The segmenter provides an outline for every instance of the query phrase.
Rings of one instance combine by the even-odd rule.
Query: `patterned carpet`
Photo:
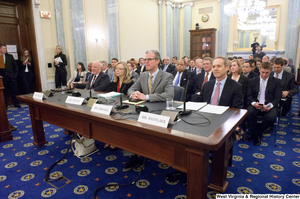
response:
[[[104,143],[96,142],[98,152],[86,158],[80,159],[74,156],[72,150],[51,172],[50,179],[54,179],[58,175],[64,176],[60,181],[52,180],[48,183],[43,180],[47,169],[57,160],[61,158],[66,151],[70,141],[70,137],[63,134],[63,129],[44,122],[45,136],[48,143],[39,148],[32,144],[33,140],[29,111],[27,106],[23,105],[21,109],[12,108],[7,111],[8,117],[12,125],[16,126],[18,130],[13,132],[14,140],[0,144],[0,198],[92,198],[94,190],[99,186],[114,182],[127,183],[134,179],[138,174],[139,170],[125,172],[121,170],[128,160],[128,156],[124,158],[121,149],[111,152],[102,149]],[[280,130],[277,135],[278,146],[274,147],[274,132],[264,136],[262,145],[257,147],[252,142],[240,141],[235,144],[234,149],[233,166],[228,168],[228,179],[229,185],[225,193],[271,193],[275,194],[292,193],[300,193],[300,119],[297,115],[299,110],[299,95],[293,99],[292,112],[296,116],[282,118],[280,122]],[[186,199],[186,187],[182,185],[182,181],[173,184],[165,181],[166,174],[175,170],[167,165],[152,160],[148,160],[136,184],[123,187],[109,187],[99,191],[97,195],[99,199],[131,198],[136,199]],[[208,189],[208,198],[215,198],[216,192]]]

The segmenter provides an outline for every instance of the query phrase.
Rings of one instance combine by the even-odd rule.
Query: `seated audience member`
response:
[[[88,81],[88,84],[86,84],[86,88],[84,89],[93,89],[96,91],[100,91],[105,92],[108,90],[110,83],[110,81],[109,76],[101,71],[101,63],[98,61],[96,61],[92,63],[92,74],[93,74]]]
[[[243,108],[244,104],[243,101],[242,86],[238,83],[230,78],[227,77],[227,72],[229,69],[229,63],[227,57],[216,57],[213,62],[213,69],[212,69],[215,79],[213,79],[204,84],[204,85],[199,97],[197,99],[198,102],[206,102],[213,105],[228,106],[232,108]]]
[[[260,69],[262,64],[262,60],[258,58],[257,58],[256,62],[256,66],[259,70]]]
[[[139,58],[139,66],[137,68],[139,74],[146,71],[145,60],[144,58]]]
[[[283,59],[283,70],[287,72],[291,73],[291,68],[289,67],[287,67],[287,60]]]
[[[261,140],[263,136],[263,132],[268,128],[275,122],[277,114],[277,107],[282,95],[281,84],[280,80],[270,75],[271,69],[270,63],[266,62],[263,62],[260,71],[260,76],[249,80],[247,90],[247,96],[249,104],[248,109],[248,114],[247,119],[249,124],[251,128],[251,131],[248,136],[246,140],[250,140],[254,138],[254,145],[258,147],[261,143]],[[257,123],[257,118],[260,114],[263,118],[263,122],[260,124]]]
[[[296,69],[294,65],[293,64],[293,59],[291,58],[287,59],[289,58],[285,58],[287,61],[287,67],[290,67],[291,69],[291,73],[296,74]]]
[[[73,72],[73,73],[72,77],[68,80],[67,86],[73,88],[73,87],[75,88],[79,88],[84,89],[86,85],[82,84],[82,83],[86,78],[87,71],[86,73],[84,65],[82,62],[78,62],[77,66],[77,70]]]
[[[229,57],[227,58],[229,62],[230,62],[235,58],[231,57]]]
[[[282,107],[282,116],[286,116],[286,115],[289,111],[291,107],[292,101],[292,97],[297,94],[299,93],[298,85],[295,80],[295,75],[291,73],[287,72],[283,70],[283,61],[285,61],[281,58],[276,58],[273,66],[273,70],[274,70],[270,75],[275,77],[279,79],[281,79],[282,93],[282,98],[280,102],[280,104]]]
[[[193,59],[190,60],[191,72],[194,72],[196,68],[195,60]]]
[[[269,62],[270,61],[269,57],[265,55],[264,57],[263,55],[262,62]]]
[[[197,99],[199,96],[202,90],[204,84],[209,81],[213,79],[215,79],[215,77],[212,71],[213,64],[212,66],[213,60],[209,57],[207,57],[203,59],[203,66],[204,72],[200,72],[202,73],[196,75],[195,79],[194,90],[195,94],[192,97],[192,101],[197,101]]]
[[[253,59],[253,55],[249,55],[249,56],[248,60]]]
[[[136,71],[135,73],[135,66],[131,61],[127,61],[127,65],[129,68],[131,76],[131,78],[134,82],[137,81],[138,77],[139,79],[139,75]]]
[[[126,63],[122,61],[116,64],[114,68],[114,76],[113,80],[110,84],[110,90],[108,91],[113,91],[127,95],[127,92],[129,88],[133,85],[133,82],[131,78],[130,70]],[[104,149],[111,151],[115,150],[117,148],[114,146],[109,144],[105,144]],[[128,61],[128,62],[132,63],[129,61]]]
[[[158,51],[154,50],[146,51],[146,68],[148,72],[140,73],[140,77],[128,91],[128,95],[130,95],[132,99],[137,100],[144,100],[152,102],[159,101],[166,101],[167,98],[173,99],[174,95],[173,82],[173,75],[164,72],[158,68],[158,64],[160,61],[160,56]]]
[[[238,57],[239,62],[240,60],[241,66],[242,66],[244,62],[244,59],[242,57]]]
[[[184,60],[183,59],[179,59],[177,63],[176,68],[177,71],[174,71],[171,73],[174,77],[173,81],[173,85],[178,86],[182,86],[180,87],[186,88],[187,81],[189,81],[189,85],[187,85],[187,91],[186,100],[187,102],[190,98],[193,92],[194,79],[194,75],[193,72],[186,70],[186,65]]]
[[[203,66],[203,60],[201,58],[197,58],[196,61],[196,67],[194,71],[194,76],[196,79],[196,75],[199,74],[204,71]]]
[[[252,71],[259,75],[260,74],[259,70],[256,65],[256,60],[252,59],[250,60],[249,61],[251,68]]]
[[[177,58],[178,60],[177,56],[174,56],[172,59],[172,64],[176,66],[177,64]]]
[[[175,72],[175,65],[171,64],[170,62],[170,58],[168,57],[166,57],[163,62],[163,65],[159,66],[161,67],[159,68],[165,72],[172,73],[174,70]]]
[[[173,75],[169,73],[163,71],[159,69],[160,55],[158,51],[154,50],[147,50],[146,53],[146,67],[147,71],[142,73],[141,74],[139,79],[132,85],[128,91],[128,95],[135,100],[146,100],[151,102],[162,101],[166,101],[166,98],[173,99],[174,95],[173,80]],[[137,155],[132,153],[126,152],[130,156],[130,160],[123,169],[123,171],[128,171],[140,164],[141,162]],[[125,149],[123,153],[126,153]]]
[[[233,60],[230,64],[230,70],[228,74],[228,78],[230,78],[234,80],[242,85],[242,89],[244,106],[243,108],[247,108],[247,91],[248,77],[244,76],[242,73],[242,67],[239,61],[239,60],[235,59],[237,60]]]
[[[243,74],[250,79],[254,77],[256,77],[259,75],[257,74],[251,70],[251,66],[249,62],[250,61],[245,61],[242,67]]]

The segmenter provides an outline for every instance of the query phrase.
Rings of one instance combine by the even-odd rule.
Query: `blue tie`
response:
[[[178,85],[180,78],[181,73],[179,71],[178,76],[175,82],[175,86],[179,86]]]
[[[166,72],[167,66],[166,64],[163,70],[165,72]]]

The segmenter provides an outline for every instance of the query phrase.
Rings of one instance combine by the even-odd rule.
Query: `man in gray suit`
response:
[[[132,99],[137,100],[144,100],[152,102],[159,101],[166,101],[167,98],[173,99],[174,95],[173,80],[173,75],[168,73],[164,72],[157,67],[160,61],[160,55],[158,51],[154,50],[146,51],[146,72],[140,74],[140,78],[128,89],[128,94]]]
[[[101,61],[102,66],[101,67],[102,72],[108,75],[110,80],[112,79],[113,72],[113,68],[108,68],[108,63],[105,61]]]

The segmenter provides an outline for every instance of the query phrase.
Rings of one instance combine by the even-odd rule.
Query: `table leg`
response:
[[[228,160],[229,146],[229,140],[225,142],[224,142],[220,148],[216,151],[213,151],[212,154],[211,176],[211,181],[209,185],[207,186],[211,189],[224,193],[228,186],[227,177]]]
[[[45,137],[43,125],[43,121],[41,120],[40,119],[38,113],[35,113],[35,110],[33,106],[31,105],[29,105],[30,114],[31,118],[32,129],[34,138],[34,140],[33,144],[39,147],[48,142],[45,141]]]
[[[187,198],[190,199],[207,199],[207,193],[209,162],[209,151],[205,150],[200,151],[188,150],[187,151],[187,156],[188,154],[187,162],[188,160],[187,167]]]

